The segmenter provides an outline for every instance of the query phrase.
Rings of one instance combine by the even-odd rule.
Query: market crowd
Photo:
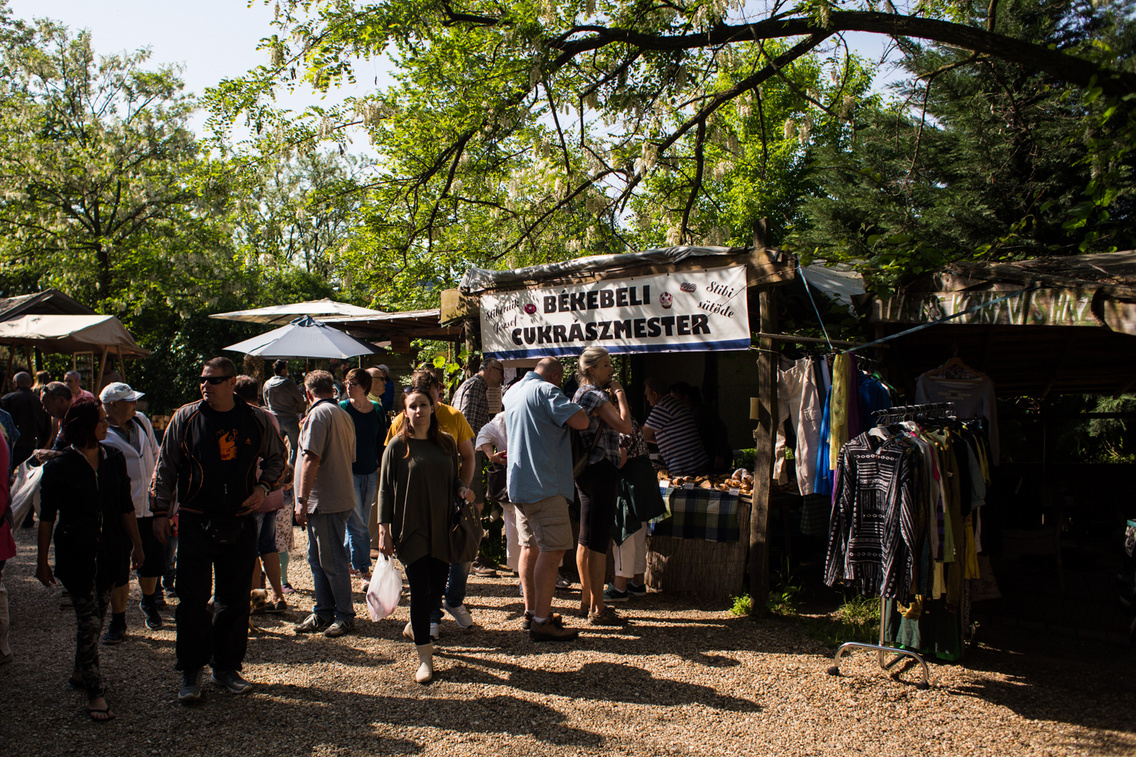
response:
[[[534,642],[575,640],[581,627],[624,624],[612,605],[646,593],[646,523],[663,509],[648,443],[655,444],[670,475],[695,475],[729,462],[719,429],[705,422],[691,388],[651,378],[645,383],[646,418],[638,424],[606,350],[590,346],[579,355],[577,374],[566,383],[561,361],[545,357],[506,387],[502,363],[487,357],[445,402],[443,382],[427,367],[407,376],[399,393],[386,365],[348,370],[341,381],[325,370],[312,370],[297,384],[281,360],[263,385],[220,356],[201,365],[200,399],[177,409],[159,439],[149,419],[136,408],[144,394],[118,379],[92,395],[74,370],[57,383],[45,374],[16,373],[0,404],[0,462],[13,474],[0,484],[0,572],[15,552],[13,528],[33,526],[33,503],[38,503],[36,578],[46,587],[61,584],[60,605],[73,607],[77,629],[71,685],[85,693],[89,718],[101,722],[113,719],[99,667],[99,645],[121,643],[126,637],[130,574],[137,576],[143,625],[161,629],[164,610],[175,601],[176,659],[182,704],[200,700],[206,666],[213,683],[237,695],[253,688],[242,675],[251,612],[283,613],[290,609],[289,555],[295,526],[305,528],[315,602],[294,633],[338,637],[356,630],[354,590],[368,590],[374,549],[380,561],[397,558],[409,588],[410,620],[402,631],[417,651],[416,682],[432,681],[434,644],[446,613],[464,630],[476,625],[465,600],[470,572],[516,574],[525,609],[521,627]],[[506,565],[455,556],[452,533],[460,503],[503,509]],[[554,613],[554,590],[567,584],[561,567],[573,559],[580,580],[580,606]],[[0,581],[0,665],[10,662],[7,595]],[[605,587],[608,548],[614,544],[614,581]]]

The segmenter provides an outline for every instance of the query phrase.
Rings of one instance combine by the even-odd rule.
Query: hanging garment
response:
[[[889,597],[906,596],[916,579],[915,558],[924,516],[916,495],[920,462],[913,453],[913,446],[901,436],[882,438],[873,432],[867,432],[850,441],[842,448],[835,478],[835,493],[830,521],[828,554],[826,558],[825,583],[830,586],[841,580],[858,588],[863,594]]]
[[[994,383],[985,375],[968,368],[960,361],[952,367],[950,363],[939,369],[927,372],[918,377],[916,384],[916,403],[954,402],[957,417],[965,418],[982,417],[988,420],[988,438],[992,463],[997,465],[999,461],[999,438]]]
[[[799,491],[804,496],[815,492],[817,473],[817,449],[820,443],[823,407],[823,402],[813,357],[806,357],[798,360],[778,372],[779,419],[788,419],[795,435],[794,457],[796,478]],[[784,445],[784,433],[779,431],[778,443]],[[783,452],[777,463],[783,466],[785,462]]]

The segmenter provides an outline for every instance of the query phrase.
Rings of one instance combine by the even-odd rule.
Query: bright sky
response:
[[[189,4],[156,0],[8,0],[9,7],[16,18],[46,17],[62,22],[72,30],[89,29],[92,33],[96,53],[109,54],[146,47],[151,49],[150,63],[183,65],[182,77],[189,91],[198,95],[224,78],[236,77],[267,61],[267,52],[256,50],[260,39],[270,35],[273,8],[262,0],[253,0],[250,8],[245,0],[196,0]],[[382,61],[356,65],[357,89],[344,87],[329,94],[327,100],[334,103],[387,79]],[[281,95],[277,104],[299,111],[307,105],[320,102],[323,97],[308,90],[291,96]],[[850,35],[850,41],[863,53],[876,58],[880,53],[883,42],[870,35]],[[202,136],[205,115],[200,112],[189,125]],[[354,149],[367,152],[369,148],[364,138],[354,139]]]
[[[235,76],[266,61],[266,54],[255,50],[259,39],[269,35],[272,9],[258,2],[249,9],[244,0],[197,0],[190,4],[159,2],[151,0],[8,0],[14,16],[22,18],[45,17],[60,21],[73,30],[90,29],[96,52],[106,54],[150,46],[154,63],[185,65],[184,76],[188,89],[197,93],[225,78]]]
[[[183,65],[182,77],[189,91],[199,95],[222,79],[240,76],[249,69],[267,62],[267,53],[256,49],[260,39],[271,34],[272,7],[257,0],[249,8],[244,0],[195,0],[191,3],[163,2],[159,0],[7,0],[14,17],[26,19],[46,17],[62,22],[72,30],[87,29],[92,32],[95,52],[109,54],[146,47],[151,49],[150,63]],[[280,102],[296,110],[319,100],[319,96],[309,91]],[[374,68],[373,72],[361,67],[357,71],[361,84],[374,86],[374,77],[379,74],[378,65],[365,64]],[[353,91],[344,89],[330,94],[328,99],[335,102]],[[199,115],[191,124],[199,132],[205,115]]]

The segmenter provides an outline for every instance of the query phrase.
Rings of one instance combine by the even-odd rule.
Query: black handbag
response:
[[[471,562],[477,555],[483,531],[481,523],[474,505],[462,498],[456,496],[449,534],[450,550],[449,560],[450,564]]]
[[[605,424],[601,418],[599,427],[591,445],[585,448],[582,438],[582,432],[571,428],[571,439],[573,462],[573,479],[578,478],[588,466],[591,454],[595,447]]]
[[[486,470],[486,497],[496,503],[508,502],[507,483],[507,476],[506,467],[503,465],[491,463]]]

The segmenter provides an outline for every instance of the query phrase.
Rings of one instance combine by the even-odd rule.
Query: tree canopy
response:
[[[814,146],[856,152],[861,131],[883,111],[868,90],[867,62],[854,53],[845,34],[858,31],[889,37],[906,53],[912,76],[941,81],[942,68],[999,67],[998,77],[1027,77],[1041,91],[1079,93],[1063,108],[1068,117],[1129,123],[1136,81],[1131,59],[1108,47],[1094,27],[1130,28],[1131,2],[1096,7],[1087,0],[944,1],[899,8],[890,3],[806,1],[765,6],[716,0],[683,3],[619,0],[552,3],[545,0],[455,0],[314,3],[280,0],[275,34],[263,41],[272,61],[242,78],[224,82],[211,95],[212,123],[220,130],[245,123],[253,133],[252,147],[265,155],[346,137],[348,125],[365,130],[380,156],[369,188],[371,242],[388,263],[419,277],[473,263],[501,267],[665,243],[749,243],[754,219],[770,215],[779,243],[809,224],[800,211],[806,196],[824,196],[817,183],[824,169]],[[273,110],[272,94],[305,81],[324,89],[355,78],[359,60],[390,59],[396,84],[336,108],[315,108],[302,117]],[[1074,12],[1082,15],[1083,33],[1045,36],[1041,25],[1020,22],[1034,11],[1068,19]],[[911,104],[893,116],[918,122],[936,101],[921,102],[915,84]],[[1108,165],[1125,158],[1101,138],[1088,147]],[[772,165],[779,168],[765,185],[753,179]]]
[[[0,55],[0,193],[0,297],[24,294],[55,286],[98,312],[116,315],[153,354],[134,375],[156,408],[170,409],[197,390],[185,369],[256,331],[245,325],[207,319],[208,314],[263,304],[327,297],[344,274],[329,249],[343,247],[345,211],[307,216],[298,170],[288,166],[270,176],[249,169],[246,163],[207,155],[187,126],[194,104],[175,69],[147,67],[148,50],[98,56],[90,35],[44,19],[29,25],[12,21],[0,1],[0,38],[7,43]],[[309,155],[302,164],[322,167],[325,187],[344,182],[346,164]]]
[[[1133,248],[1136,243],[1132,222],[1136,188],[1131,149],[1136,130],[1124,99],[1104,96],[1102,89],[1059,87],[1048,74],[1001,60],[905,41],[905,65],[912,75],[895,88],[900,97],[885,107],[860,110],[855,145],[828,143],[817,145],[820,191],[809,198],[804,212],[811,222],[790,238],[799,250],[827,257],[865,260],[881,280],[892,283],[957,258],[1016,258]],[[1136,52],[1136,30],[1119,3],[1102,15],[1086,3],[1039,3],[1006,18],[1001,24],[1020,39],[1047,40],[1072,48],[1110,50],[1112,60],[1129,67]]]
[[[193,105],[181,92],[182,84],[174,70],[144,70],[147,51],[98,58],[85,31],[72,36],[63,26],[40,20],[26,43],[9,46],[3,54],[8,72],[0,98],[0,235],[10,253],[9,264],[24,269],[26,277],[45,278],[89,302],[101,302],[115,297],[132,282],[141,254],[161,238],[171,219],[197,200],[197,190],[188,180],[186,167],[197,161],[197,144],[184,125]]]

